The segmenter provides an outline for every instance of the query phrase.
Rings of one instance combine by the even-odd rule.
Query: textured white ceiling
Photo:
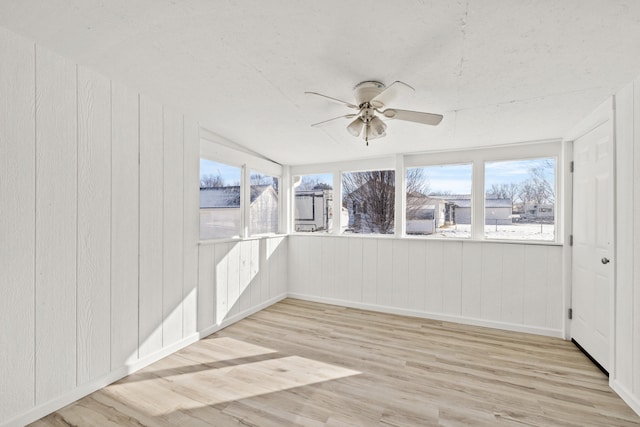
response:
[[[275,1],[253,0],[4,0],[0,2],[0,24],[74,60],[197,118],[205,128],[286,165],[345,160],[390,154],[499,144],[562,137],[575,123],[640,73],[640,0],[441,0],[387,1],[371,0]],[[321,128],[311,128],[309,124],[350,112],[338,105],[307,95],[303,91],[316,91],[352,102],[352,87],[359,82],[373,78],[388,84],[399,79],[415,87],[416,93],[395,103],[394,107],[441,113],[446,117],[438,128],[397,121],[388,122],[388,137],[373,141],[368,147],[345,131],[346,119]]]

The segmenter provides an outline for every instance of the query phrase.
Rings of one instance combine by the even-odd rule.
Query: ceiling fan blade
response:
[[[306,94],[310,94],[322,97],[330,100],[337,103],[348,107],[349,108],[355,109],[359,109],[359,107],[353,104],[325,95],[315,92],[303,92]]]
[[[371,105],[376,108],[381,108],[390,103],[394,101],[397,97],[403,93],[413,92],[415,89],[409,85],[403,82],[399,81],[395,81],[379,94],[370,101]]]
[[[357,116],[357,114],[349,114],[345,115],[336,117],[326,120],[322,121],[317,123],[311,124],[312,127],[319,126],[323,125],[329,122],[343,118],[347,118],[348,119],[353,118]]]
[[[392,109],[388,109],[380,112],[381,114],[387,118],[407,121],[429,125],[438,125],[442,121],[443,117],[442,115],[429,113],[412,111],[408,110]]]

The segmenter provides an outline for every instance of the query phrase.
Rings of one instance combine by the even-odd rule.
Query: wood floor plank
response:
[[[307,426],[312,427],[365,426],[638,426],[640,419],[608,386],[607,378],[570,342],[558,339],[432,320],[377,313],[291,299],[286,299],[34,423],[38,427],[65,425],[101,426],[106,425],[145,426]]]

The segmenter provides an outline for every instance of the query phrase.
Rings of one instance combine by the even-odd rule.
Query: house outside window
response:
[[[406,234],[411,235],[429,237],[460,238],[469,238],[471,229],[471,214],[472,200],[471,196],[472,182],[472,164],[461,164],[440,165],[410,168],[406,169],[406,206],[405,210]]]
[[[551,241],[555,240],[556,166],[556,158],[535,158],[504,161],[485,162],[485,237],[491,239],[526,240],[536,240]]]
[[[367,234],[394,234],[395,194],[395,170],[374,170],[359,172],[348,172],[342,174],[342,207],[348,211],[348,225],[344,233]]]
[[[239,237],[241,232],[240,184],[242,168],[206,159],[201,158],[200,163],[200,240]]]

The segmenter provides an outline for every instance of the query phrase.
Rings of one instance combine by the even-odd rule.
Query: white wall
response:
[[[289,294],[299,298],[363,308],[536,333],[563,337],[563,271],[561,246],[422,239],[400,239],[376,237],[342,237],[291,235],[289,239]]]
[[[287,269],[288,237],[274,236],[237,241],[215,242],[202,242],[199,250],[198,311],[198,328],[201,332],[201,336],[205,336],[249,314],[283,299],[287,293]]]
[[[616,130],[616,166],[615,170],[616,188],[616,244],[614,261],[616,268],[616,281],[614,327],[614,361],[610,379],[611,386],[640,415],[640,147],[640,91],[640,79],[636,79],[617,94],[615,98]]]
[[[277,237],[203,246],[198,250],[200,130],[198,124],[178,113],[0,27],[0,425],[23,425],[59,408],[287,295],[286,238]]]

